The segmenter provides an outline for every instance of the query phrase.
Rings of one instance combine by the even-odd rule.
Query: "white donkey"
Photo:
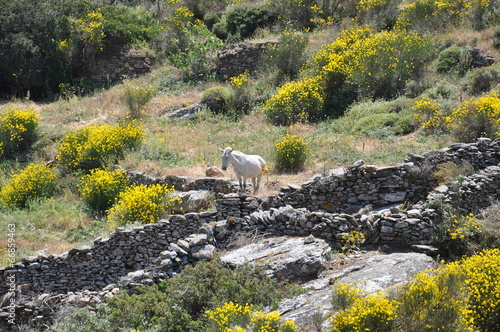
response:
[[[247,155],[239,151],[236,151],[229,147],[225,149],[218,149],[223,152],[222,157],[222,170],[227,170],[228,166],[232,165],[240,185],[240,189],[246,190],[246,182],[247,178],[251,178],[254,190],[254,195],[258,192],[263,171],[268,171],[266,164],[263,158],[257,155]]]

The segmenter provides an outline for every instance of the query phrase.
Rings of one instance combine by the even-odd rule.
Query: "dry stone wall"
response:
[[[260,43],[247,43],[227,46],[217,52],[218,65],[212,70],[220,77],[223,79],[228,79],[239,75],[247,71],[251,73],[255,72],[259,67],[262,55],[269,46],[277,44],[276,42],[264,42]]]
[[[134,49],[123,49],[119,53],[111,55],[107,55],[97,58],[94,66],[89,74],[89,78],[96,83],[105,85],[120,82],[125,77],[137,77],[151,71],[152,60],[148,57],[146,53],[142,51]]]
[[[9,291],[9,277],[13,275],[18,285],[37,293],[79,291],[84,289],[103,290],[108,284],[119,283],[132,287],[137,284],[154,282],[158,279],[167,278],[180,271],[184,265],[193,263],[200,259],[211,259],[217,247],[223,245],[242,232],[263,232],[275,235],[304,236],[310,235],[335,241],[354,229],[365,233],[368,244],[421,244],[430,243],[436,212],[424,203],[416,203],[408,211],[397,207],[402,203],[413,200],[426,200],[430,191],[430,198],[454,203],[458,194],[460,198],[460,207],[470,212],[486,206],[493,200],[498,200],[500,192],[500,138],[494,141],[482,140],[473,144],[459,145],[413,157],[402,165],[380,168],[358,164],[327,176],[319,176],[304,185],[285,187],[279,195],[262,198],[235,194],[235,183],[225,179],[205,178],[190,182],[181,177],[155,179],[133,172],[129,175],[135,182],[154,183],[167,183],[175,180],[179,189],[190,190],[197,188],[205,190],[220,190],[214,211],[171,216],[155,224],[140,226],[131,229],[119,228],[107,239],[97,238],[91,246],[72,250],[60,255],[40,256],[28,259],[0,270],[0,295]],[[436,166],[433,161],[450,161],[466,160],[481,171],[465,179],[459,187],[439,188],[437,192],[432,192],[435,181],[429,174]],[[356,208],[356,212],[349,212],[352,206]]]

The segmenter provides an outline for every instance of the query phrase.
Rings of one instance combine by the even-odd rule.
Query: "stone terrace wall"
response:
[[[455,144],[441,150],[428,152],[423,155],[413,155],[403,164],[395,166],[379,168],[369,165],[354,166],[346,167],[343,171],[327,176],[319,176],[298,188],[290,188],[283,190],[277,198],[272,202],[272,206],[281,206],[287,204],[297,208],[304,207],[311,211],[320,210],[331,212],[343,212],[352,213],[368,205],[376,207],[385,206],[398,203],[411,202],[415,203],[426,199],[429,192],[437,186],[437,180],[431,175],[436,169],[437,165],[446,162],[453,162],[457,164],[468,162],[478,171],[489,166],[497,166],[500,162],[500,139],[480,139],[477,143],[467,144],[461,143]]]
[[[255,72],[259,67],[260,60],[261,56],[270,45],[275,45],[277,42],[264,42],[262,43],[248,43],[228,46],[217,52],[218,63],[216,68],[213,71],[219,76],[224,79],[228,79],[232,77],[237,76],[247,71],[251,73]]]
[[[120,82],[125,77],[137,77],[151,71],[152,60],[142,51],[131,49],[123,49],[120,54],[109,55],[103,56],[97,59],[94,68],[92,68],[89,78],[96,83],[104,84],[108,84]]]
[[[24,260],[11,267],[0,269],[0,295],[8,291],[8,276],[15,275],[17,284],[36,292],[64,292],[85,289],[103,289],[107,285],[122,280],[135,271],[155,270],[159,278],[167,278],[181,269],[183,265],[192,263],[199,259],[212,258],[217,246],[228,242],[237,234],[243,232],[264,232],[276,235],[305,236],[311,235],[336,241],[349,231],[358,230],[366,235],[367,243],[380,244],[424,244],[430,242],[436,212],[423,204],[416,204],[406,212],[395,206],[410,199],[426,199],[434,180],[425,179],[424,175],[434,168],[433,160],[458,162],[457,155],[477,167],[491,165],[466,179],[458,190],[442,188],[428,197],[434,199],[439,198],[446,202],[457,202],[456,198],[460,196],[459,206],[465,210],[473,211],[486,206],[493,200],[498,200],[500,192],[500,140],[483,140],[476,144],[459,145],[419,156],[413,156],[411,161],[399,166],[380,168],[369,166],[348,167],[340,174],[318,177],[300,187],[294,186],[283,190],[282,194],[263,199],[250,196],[241,196],[233,193],[221,194],[215,211],[170,216],[156,224],[145,225],[129,230],[119,228],[107,239],[97,238],[92,246],[72,250],[60,255],[41,256]],[[216,179],[206,178],[190,183],[186,181],[180,187],[189,189],[194,187],[221,188],[230,192],[233,188],[229,179]],[[364,207],[355,213],[345,213],[349,206]],[[154,181],[150,178],[135,174],[133,178]],[[385,207],[372,210],[377,205]]]

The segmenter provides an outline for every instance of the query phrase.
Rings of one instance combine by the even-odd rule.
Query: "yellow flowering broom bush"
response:
[[[108,211],[108,221],[118,224],[124,224],[138,221],[145,224],[158,222],[164,214],[169,212],[176,206],[181,203],[180,198],[172,194],[175,188],[159,184],[154,185],[141,185],[131,186],[119,194],[117,202]]]
[[[478,331],[491,332],[500,330],[500,285],[498,281],[500,277],[500,249],[490,249],[473,256],[448,264],[443,268],[416,274],[409,282],[399,287],[388,296],[376,295],[369,295],[351,285],[335,284],[332,296],[332,302],[334,310],[341,310],[332,316],[331,325],[333,331],[412,331],[418,332],[453,331],[473,332]]]
[[[309,153],[307,146],[308,144],[305,139],[297,135],[291,135],[287,133],[283,138],[275,143],[275,157],[276,167],[278,171],[292,172],[296,172],[300,171],[304,167],[307,157]]]
[[[100,169],[92,169],[89,174],[83,176],[80,181],[79,190],[81,196],[84,202],[89,209],[96,212],[103,212],[109,209],[116,201],[120,193],[124,191],[128,186],[128,182],[125,171],[121,170],[111,171]]]
[[[0,191],[0,201],[5,205],[11,207],[25,207],[27,203],[31,200],[44,197],[50,197],[55,192],[55,183],[57,176],[53,169],[41,164],[31,164],[18,173],[17,174],[13,174],[10,180]]]
[[[10,158],[16,153],[24,151],[36,140],[39,121],[39,114],[32,109],[18,109],[8,108],[0,111],[0,157]]]
[[[443,29],[451,25],[459,23],[461,19],[471,14],[472,11],[479,9],[484,10],[493,6],[493,2],[486,0],[418,0],[410,3],[403,7],[396,23],[396,28],[411,29],[415,29],[421,31],[431,32],[439,29]],[[475,17],[475,22],[471,22],[476,25],[482,18]]]
[[[465,101],[457,108],[452,111],[450,115],[445,118],[446,123],[454,138],[459,141],[466,142],[473,142],[480,137],[486,137],[495,138],[500,136],[500,94],[496,91],[492,91],[478,98]]]
[[[415,33],[401,30],[394,30],[378,32],[369,27],[356,25],[339,33],[335,41],[322,49],[314,56],[311,68],[307,71],[310,76],[297,81],[284,84],[273,96],[266,101],[264,109],[268,119],[274,124],[285,125],[300,121],[315,121],[331,115],[341,115],[348,106],[357,99],[362,97],[381,98],[391,98],[400,93],[408,81],[418,75],[423,69],[432,52],[431,44],[429,39]]]
[[[276,94],[272,96],[265,102],[264,111],[267,118],[270,122],[276,125],[290,125],[297,122],[314,121],[322,119],[324,116],[323,111],[324,97],[325,99],[323,81],[319,75],[315,77],[289,82],[283,85]]]
[[[423,129],[432,132],[437,132],[445,130],[446,126],[444,119],[445,117],[444,111],[436,100],[424,97],[422,97],[414,102],[414,104],[412,108],[415,113],[416,121],[421,125]]]
[[[70,169],[74,170],[81,169],[88,170],[100,167],[116,161],[116,159],[122,158],[125,151],[136,148],[142,143],[144,136],[144,132],[143,128],[132,123],[128,123],[115,126],[106,124],[88,126],[74,132],[68,133],[62,141],[56,155],[56,159]]]
[[[230,302],[212,310],[207,310],[205,315],[209,318],[209,331],[214,332],[297,332],[298,330],[293,321],[288,320],[284,322],[280,320],[280,316],[277,311],[266,313],[259,311],[254,311],[252,306],[248,304],[241,305]]]

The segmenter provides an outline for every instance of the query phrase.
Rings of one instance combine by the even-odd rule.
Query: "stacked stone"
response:
[[[185,191],[194,190],[206,190],[218,193],[228,194],[237,190],[237,185],[228,178],[223,178],[203,177],[205,178],[200,178],[188,183],[185,187]]]
[[[500,166],[490,166],[478,173],[472,175],[462,180],[457,180],[449,186],[445,185],[439,187],[432,193],[429,196],[431,200],[438,200],[444,204],[452,206],[460,211],[464,215],[471,213],[476,213],[480,210],[490,206],[493,202],[497,201],[500,196]]]
[[[425,244],[430,243],[433,227],[433,218],[436,212],[432,209],[426,209],[419,207],[405,212],[396,207],[368,213],[351,215],[343,213],[311,212],[305,209],[294,209],[291,205],[265,211],[257,211],[251,214],[249,218],[245,218],[251,228],[257,228],[262,231],[269,232],[276,236],[288,235],[293,236],[304,236],[313,235],[318,238],[340,240],[351,231],[361,231],[365,236],[367,244],[373,243],[396,244],[408,244],[412,243]]]
[[[217,52],[217,56],[218,62],[217,66],[213,71],[223,79],[228,79],[239,75],[247,71],[253,73],[259,66],[261,56],[268,47],[272,45],[276,45],[276,42],[265,42],[261,43],[248,43],[228,46]]]
[[[122,81],[124,77],[137,77],[146,73],[150,72],[151,68],[152,62],[145,52],[134,49],[122,49],[115,55],[105,55],[97,58],[95,64],[91,70],[89,78],[95,82],[101,84],[107,84],[116,83]]]

